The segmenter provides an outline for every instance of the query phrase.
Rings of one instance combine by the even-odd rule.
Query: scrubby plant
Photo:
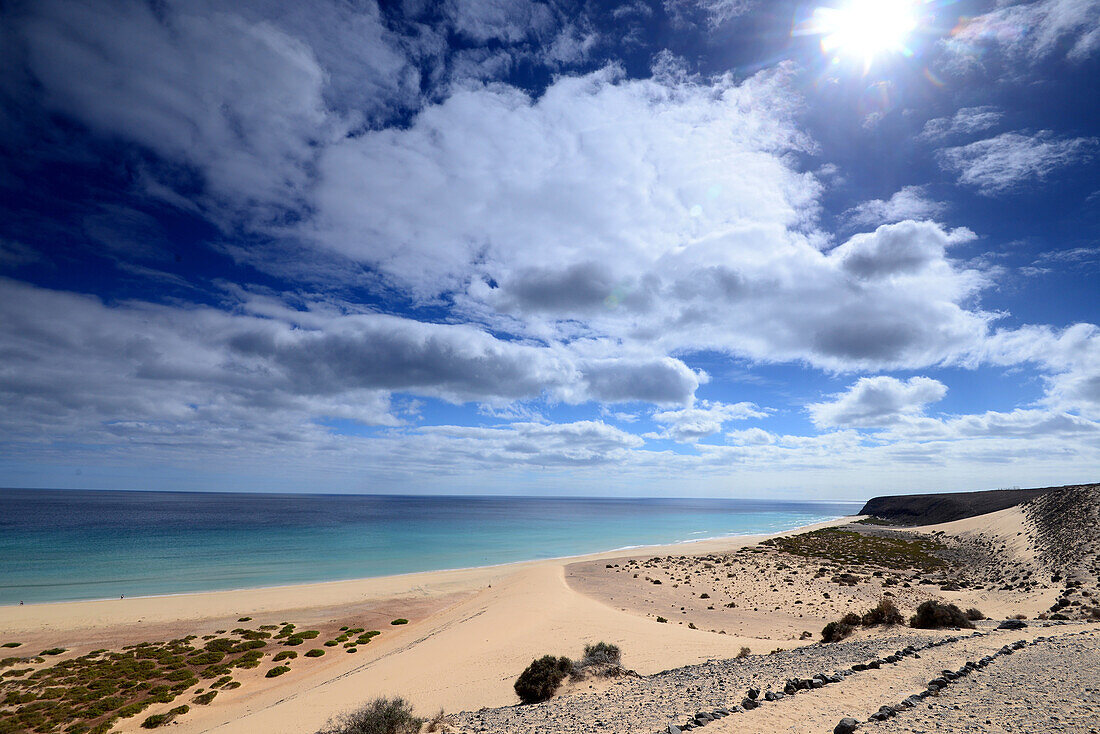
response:
[[[894,602],[890,598],[883,597],[876,606],[862,615],[861,622],[863,626],[871,626],[883,624],[888,625],[904,624],[904,618]]]
[[[47,655],[54,656],[62,654],[68,650],[62,647],[54,647],[42,651],[39,655]]]
[[[177,716],[187,713],[190,708],[187,704],[172,709],[168,712],[151,716],[147,718],[142,722],[141,727],[149,729],[156,728],[169,722]]]
[[[408,620],[404,618],[399,618],[391,621],[390,624],[393,625],[401,625],[408,624]]]
[[[400,697],[384,698],[375,699],[353,711],[342,714],[329,721],[317,734],[417,734],[425,720],[415,716],[412,707],[407,701]]]
[[[192,699],[193,703],[201,705],[208,705],[219,692],[212,690],[208,692],[199,695]]]
[[[933,600],[923,602],[918,608],[917,612],[910,620],[910,627],[926,629],[937,629],[947,627],[974,628],[974,626],[963,611],[953,604],[947,604]]]
[[[853,631],[853,627],[843,622],[838,622],[834,621],[827,624],[822,630],[822,641],[826,643],[837,642],[850,635]]]
[[[23,644],[19,642],[7,642],[0,645],[0,647],[7,648],[14,648],[18,647]]]
[[[667,623],[668,621],[667,619],[661,616],[658,616],[656,621],[659,623]]]
[[[844,624],[852,627],[859,626],[862,622],[862,617],[855,613],[849,612],[844,615],[840,621]]]
[[[746,646],[742,646],[739,651],[736,657],[739,659],[749,657],[751,654],[751,649]]]
[[[285,650],[278,653],[273,657],[273,662],[279,662],[283,660],[291,660],[297,658],[298,654],[296,651]]]
[[[621,650],[617,645],[611,644],[602,641],[591,645],[586,645],[584,651],[584,656],[581,662],[581,666],[604,665],[619,665],[621,661]]]
[[[290,666],[281,665],[271,668],[265,675],[266,678],[272,678],[277,677],[286,673],[290,671]]]
[[[573,667],[572,661],[566,657],[558,657],[547,655],[533,661],[520,675],[514,683],[514,689],[517,695],[523,703],[533,703],[550,699],[567,675],[569,675]]]
[[[247,622],[252,620],[252,617],[248,616],[245,616],[240,618],[236,621],[241,622]]]
[[[982,620],[986,618],[982,612],[976,608],[971,608],[967,609],[965,613],[968,620],[975,621]]]
[[[309,650],[305,653],[305,657],[314,658],[323,656],[326,650],[319,648]]]

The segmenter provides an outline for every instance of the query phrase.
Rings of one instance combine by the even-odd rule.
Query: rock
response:
[[[678,726],[674,724],[669,724],[667,728],[668,734],[682,734],[682,729]]]
[[[850,734],[858,728],[859,722],[855,719],[850,717],[846,717],[841,719],[834,729],[834,734]]]
[[[742,708],[747,711],[751,711],[758,706],[757,702],[753,699],[745,697],[741,703]]]
[[[757,700],[760,694],[760,690],[753,688],[749,688],[746,693],[747,697],[753,700]]]

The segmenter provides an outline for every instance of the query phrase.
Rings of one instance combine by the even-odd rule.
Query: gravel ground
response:
[[[859,732],[923,734],[933,732],[1048,733],[1096,734],[1100,729],[1100,634],[1094,629],[1080,635],[1070,635],[1033,644],[952,685],[920,706],[899,713],[896,718],[883,722],[862,724]]]
[[[967,631],[959,633],[905,633],[878,638],[803,647],[778,653],[731,660],[718,660],[641,677],[620,678],[597,690],[589,691],[582,688],[542,704],[515,706],[460,713],[451,717],[460,732],[505,732],[509,734],[546,733],[568,734],[593,731],[620,734],[662,730],[670,720],[681,720],[694,712],[738,704],[749,687],[782,689],[785,679],[834,671],[887,654],[910,645],[917,646],[956,635],[967,636]]]

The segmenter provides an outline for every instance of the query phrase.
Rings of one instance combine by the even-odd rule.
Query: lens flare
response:
[[[861,60],[865,67],[869,67],[876,57],[887,53],[912,54],[907,44],[910,37],[920,24],[919,0],[851,0],[841,7],[820,7],[815,9],[808,32],[821,35],[822,50],[828,55],[836,57],[843,56]]]

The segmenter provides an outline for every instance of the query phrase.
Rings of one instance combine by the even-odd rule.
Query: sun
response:
[[[862,60],[866,67],[877,57],[886,53],[910,54],[907,42],[921,21],[918,10],[919,0],[849,0],[841,7],[819,7],[814,11],[811,23],[811,32],[822,36],[821,44],[824,52],[832,56],[844,56]]]

